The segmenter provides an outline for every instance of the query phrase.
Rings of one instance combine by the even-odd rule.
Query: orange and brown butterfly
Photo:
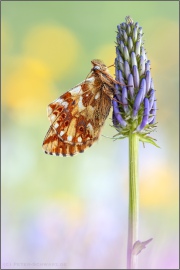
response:
[[[67,156],[72,156],[83,152],[98,140],[102,128],[111,108],[111,102],[115,89],[114,83],[118,83],[110,74],[106,65],[100,60],[92,60],[91,62],[93,66],[89,75],[84,81],[73,88],[48,105],[47,111],[49,120],[51,125],[47,133],[43,142],[43,150],[47,154],[66,157]]]

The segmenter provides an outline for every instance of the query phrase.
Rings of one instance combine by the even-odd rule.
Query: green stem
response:
[[[137,269],[138,267],[138,260],[137,255],[133,255],[132,250],[133,245],[138,239],[138,147],[139,139],[137,135],[138,134],[133,134],[131,133],[129,137],[129,208],[128,229],[128,236],[127,257],[127,269]]]

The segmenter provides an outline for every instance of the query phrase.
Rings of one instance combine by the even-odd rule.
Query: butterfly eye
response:
[[[94,66],[93,70],[100,70],[101,69],[100,66]]]

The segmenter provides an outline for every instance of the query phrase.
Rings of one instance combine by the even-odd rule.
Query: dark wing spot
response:
[[[59,111],[60,114],[62,112],[63,108],[64,107],[60,107],[56,109]]]
[[[79,130],[82,132],[84,131],[84,127],[82,126],[78,128],[80,129]]]

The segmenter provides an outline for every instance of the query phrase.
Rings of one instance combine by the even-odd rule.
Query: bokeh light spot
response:
[[[175,191],[175,183],[172,183],[172,179],[176,179],[177,178],[175,174],[168,167],[163,164],[159,164],[159,166],[153,168],[153,170],[147,172],[142,175],[141,179],[146,179],[140,183],[140,203],[142,207],[146,208],[146,207],[159,209],[158,208],[162,209],[163,208],[167,210],[167,207],[172,207],[172,205],[176,205],[178,200],[177,195]],[[178,190],[178,185],[177,188]]]
[[[47,64],[51,72],[53,77],[59,79],[63,77],[68,71],[69,67],[75,63],[78,54],[80,50],[80,46],[78,41],[75,35],[67,28],[61,26],[53,25],[40,25],[31,29],[31,30],[27,35],[23,43],[24,53],[30,57],[38,59]]]
[[[2,103],[7,106],[13,109],[14,112],[23,115],[30,116],[36,114],[40,109],[44,108],[44,104],[43,100],[46,102],[52,98],[50,89],[53,90],[53,86],[51,82],[51,78],[49,68],[41,62],[36,59],[25,57],[21,57],[19,58],[13,59],[13,63],[14,63],[12,72],[8,76],[6,80],[3,85],[2,98]]]

